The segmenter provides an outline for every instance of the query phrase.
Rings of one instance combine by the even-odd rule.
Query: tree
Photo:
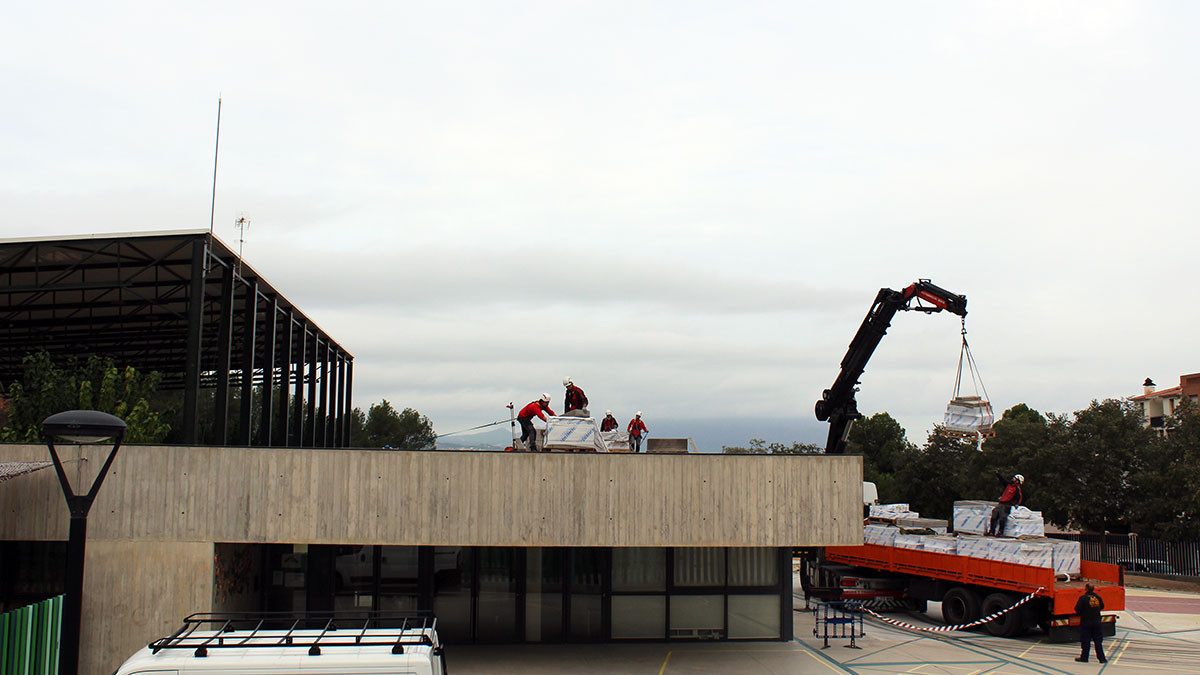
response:
[[[138,443],[160,443],[170,430],[170,426],[161,420],[162,411],[153,409],[151,404],[161,377],[157,372],[142,374],[130,366],[120,369],[109,359],[92,356],[81,365],[76,359],[69,360],[66,368],[56,367],[45,351],[28,355],[24,358],[22,379],[9,386],[9,415],[7,424],[0,432],[0,441],[33,443],[43,441],[41,422],[51,414],[73,409],[97,410],[115,415],[127,423],[125,442]]]
[[[881,412],[854,422],[848,438],[849,452],[862,453],[864,460],[864,481],[875,482],[882,503],[902,502],[896,480],[896,471],[916,449],[907,439],[906,432],[900,424],[886,412]]]
[[[354,410],[351,417],[351,444],[357,447],[404,449],[409,450],[427,450],[436,448],[436,436],[431,420],[412,408],[406,408],[401,412],[397,412],[387,400],[383,399],[380,403],[371,405],[365,416],[359,408]]]
[[[1131,530],[1174,541],[1194,541],[1200,538],[1200,415],[1187,399],[1168,422],[1169,436],[1151,441],[1142,457],[1143,465],[1130,479],[1133,489]]]
[[[905,454],[902,462],[896,468],[897,493],[904,498],[898,501],[907,503],[924,517],[947,519],[951,518],[953,502],[964,498],[962,480],[967,468],[977,453],[974,440],[957,438],[945,435],[940,427],[935,427],[924,445]]]

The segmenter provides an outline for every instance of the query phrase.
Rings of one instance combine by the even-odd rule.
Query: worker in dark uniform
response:
[[[601,431],[604,432],[616,430],[618,428],[619,424],[613,415],[611,410],[606,410],[606,415],[601,424]]]
[[[1080,630],[1081,656],[1075,659],[1078,662],[1088,662],[1089,645],[1094,644],[1097,660],[1101,663],[1106,663],[1106,658],[1103,651],[1102,644],[1101,612],[1104,608],[1104,603],[1102,598],[1094,592],[1093,584],[1087,584],[1085,593],[1076,601],[1075,612],[1080,618]]]
[[[1024,479],[1021,474],[1014,475],[1011,480],[1006,479],[997,471],[996,476],[1005,487],[996,507],[994,507],[986,535],[994,536],[1002,536],[1006,526],[1009,513],[1013,507],[1021,505],[1023,498],[1022,486]]]
[[[535,416],[547,422],[546,412],[551,416],[555,416],[554,410],[549,409],[550,395],[544,392],[539,400],[530,403],[521,409],[517,418],[522,430],[521,440],[529,451],[537,451],[536,444],[536,431],[531,419]]]
[[[589,417],[587,409],[588,400],[582,389],[576,386],[569,376],[562,381],[566,389],[565,395],[564,416],[577,417]]]
[[[638,411],[628,425],[627,429],[629,436],[630,449],[634,452],[640,452],[641,443],[643,435],[648,433],[648,428],[642,420],[640,411]]]

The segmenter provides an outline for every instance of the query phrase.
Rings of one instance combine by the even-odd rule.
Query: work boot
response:
[[[1081,656],[1076,658],[1075,657],[1075,661],[1084,663],[1089,662],[1087,658]]]

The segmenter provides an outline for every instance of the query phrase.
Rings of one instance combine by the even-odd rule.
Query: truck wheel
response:
[[[961,586],[950,589],[942,599],[942,612],[944,622],[948,625],[958,625],[972,622],[981,617],[981,603],[978,593],[968,587]]]
[[[994,636],[1003,637],[1016,637],[1025,632],[1026,627],[1024,613],[1019,608],[1008,612],[984,625],[987,631]],[[989,595],[984,599],[982,607],[983,617],[1003,610],[1014,604],[1014,598],[1008,594],[996,592]]]

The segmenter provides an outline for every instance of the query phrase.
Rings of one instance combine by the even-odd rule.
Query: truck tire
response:
[[[944,622],[948,625],[958,625],[972,622],[981,617],[981,601],[978,593],[972,589],[964,586],[959,586],[949,590],[942,599],[942,613]]]
[[[1016,608],[983,625],[990,634],[999,637],[1017,637],[1026,631],[1026,618],[1022,608]],[[990,594],[984,599],[981,612],[985,616],[1001,611],[1013,605],[1015,600],[1012,596],[1006,593],[997,592]]]

